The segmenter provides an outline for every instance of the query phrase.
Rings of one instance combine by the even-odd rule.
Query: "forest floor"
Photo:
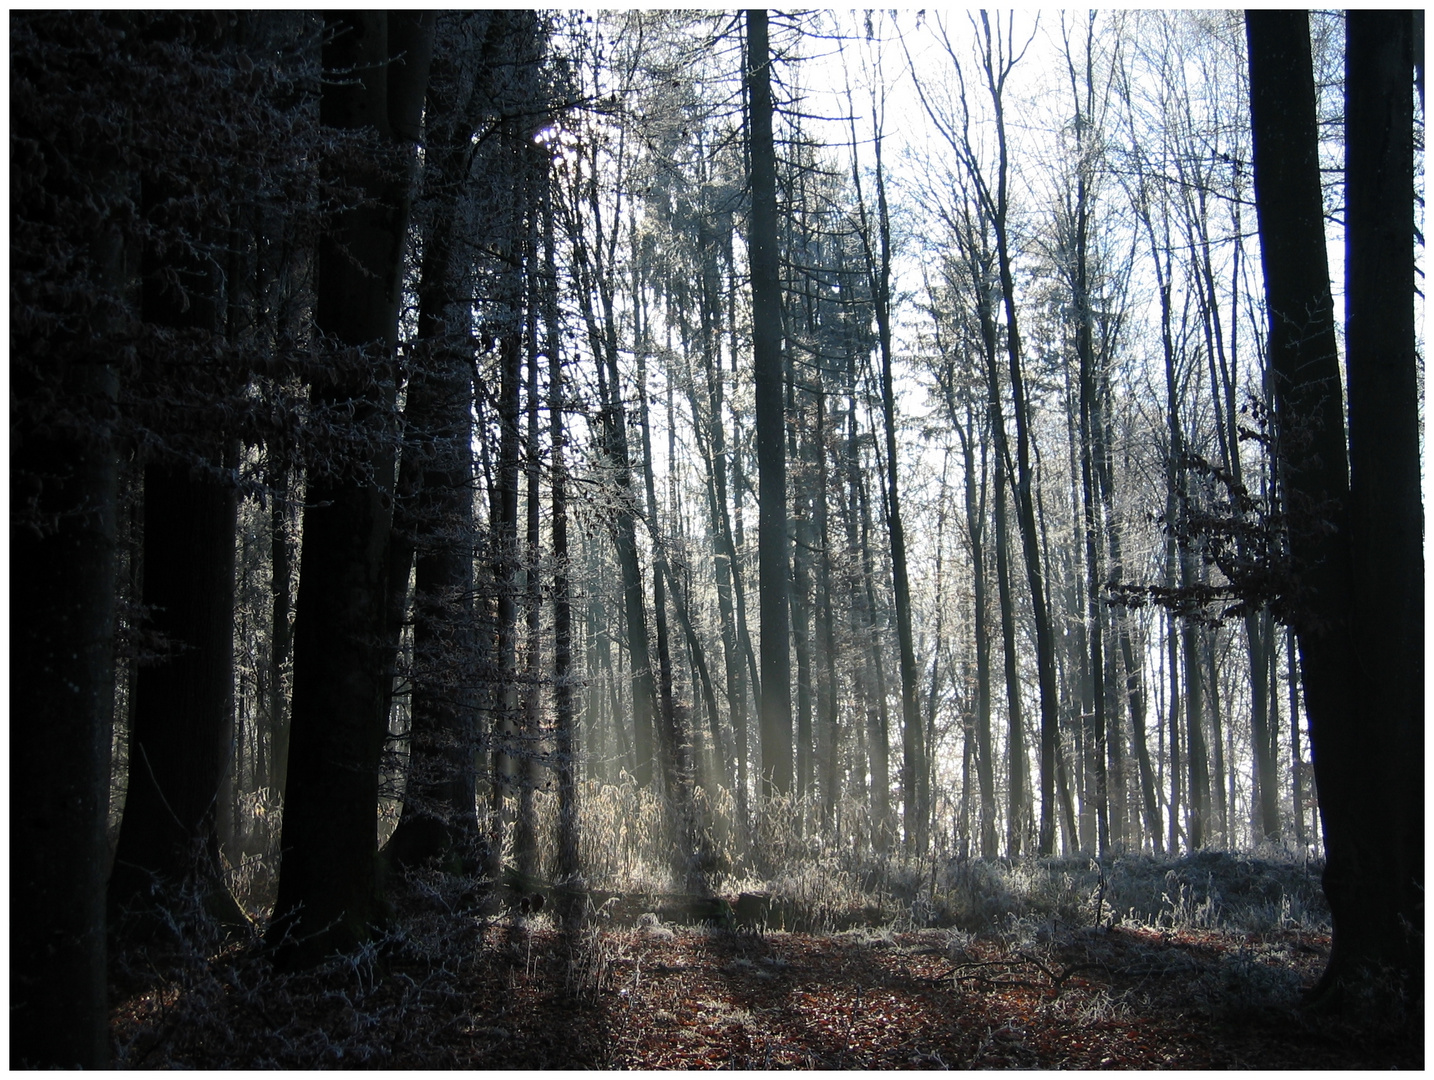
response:
[[[1278,1069],[1423,1068],[1422,1017],[1378,1031],[1298,1010],[1299,991],[1316,980],[1328,955],[1328,932],[1276,928],[1258,934],[1131,924],[1068,928],[1057,921],[974,934],[952,929],[860,928],[839,933],[739,932],[665,923],[650,913],[629,927],[591,921],[573,935],[563,936],[545,916],[481,918],[431,907],[404,915],[384,943],[313,972],[279,976],[250,948],[232,943],[209,955],[169,956],[161,978],[152,957],[147,977],[135,966],[113,986],[116,1063],[130,1068],[321,1068],[604,1069],[765,1068]]]

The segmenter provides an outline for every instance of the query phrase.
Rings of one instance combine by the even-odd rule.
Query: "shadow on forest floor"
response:
[[[595,919],[566,937],[544,916],[481,917],[432,887],[408,893],[388,934],[374,946],[309,973],[279,976],[246,944],[223,944],[191,927],[162,952],[118,956],[112,994],[116,1063],[130,1068],[823,1068],[1023,1068],[1268,1069],[1422,1068],[1422,1002],[1410,1010],[1411,1021],[1376,1031],[1299,1011],[1299,996],[1321,973],[1329,948],[1328,926],[1320,920],[1266,919],[1255,929],[1216,919],[1210,900],[1178,887],[1174,899],[1163,890],[1166,916],[1149,921],[1111,917],[1084,927],[1041,912],[990,920],[983,928],[913,926],[909,913],[881,925],[823,934],[723,930],[668,923],[650,912],[628,926]]]

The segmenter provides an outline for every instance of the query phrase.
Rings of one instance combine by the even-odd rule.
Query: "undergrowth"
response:
[[[861,800],[844,799],[832,810],[825,834],[849,838],[837,843],[821,840],[822,810],[811,800],[781,797],[757,812],[745,847],[738,847],[731,797],[721,790],[712,802],[714,821],[709,838],[718,858],[708,883],[716,894],[762,893],[770,897],[774,921],[789,928],[823,933],[858,925],[888,922],[899,929],[941,926],[989,932],[1014,919],[1072,927],[1097,924],[1240,930],[1251,934],[1283,929],[1328,930],[1329,913],[1318,881],[1322,865],[1273,844],[1252,852],[1207,849],[1182,857],[1129,853],[1094,859],[1086,855],[1046,858],[906,858],[893,841],[889,855],[870,853],[870,819]],[[581,796],[585,826],[582,841],[584,877],[590,887],[635,895],[678,892],[663,824],[671,812],[659,794],[639,788],[626,773],[617,784],[586,783]],[[552,799],[538,799],[540,832],[556,842],[556,807]]]
[[[395,917],[371,944],[307,972],[275,971],[260,939],[275,877],[262,855],[249,854],[232,867],[230,881],[254,926],[220,925],[197,892],[173,891],[161,899],[158,930],[142,943],[117,941],[111,957],[116,1066],[127,1068],[513,1067],[562,1067],[562,1046],[505,1057],[514,1036],[514,992],[521,985],[555,1008],[606,1008],[620,972],[630,971],[638,944],[671,941],[673,929],[653,912],[616,902],[619,895],[656,897],[674,890],[658,798],[628,782],[585,791],[584,878],[591,896],[582,919],[562,934],[546,914],[529,917],[494,902],[484,882],[435,870],[409,871],[393,881]],[[903,935],[938,941],[957,971],[989,972],[995,954],[1009,979],[1057,990],[1037,1011],[1082,1028],[1155,1004],[1144,985],[1177,986],[1183,1004],[1215,1020],[1294,1008],[1303,986],[1290,957],[1297,941],[1330,932],[1316,865],[1272,848],[1255,854],[1209,850],[1174,858],[1143,854],[981,860],[873,855],[852,844],[824,844],[779,819],[817,821],[818,808],[792,802],[770,809],[754,825],[749,853],[740,856],[727,844],[709,884],[734,905],[742,892],[761,896],[761,919],[742,932],[794,931],[842,938],[863,949],[899,949]],[[1136,980],[1123,988],[1062,998],[1059,983],[1079,967],[1118,967]],[[1207,959],[1165,947],[1177,935],[1209,935],[1225,943]],[[697,932],[720,936],[739,928],[728,921]],[[555,829],[551,807],[542,806],[541,825]],[[468,1047],[469,1057],[453,1058],[455,1040]]]

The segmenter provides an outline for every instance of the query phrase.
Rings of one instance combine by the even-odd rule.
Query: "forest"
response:
[[[15,1068],[1422,1068],[1424,800],[1423,12],[1419,11],[549,11],[12,11],[10,29],[10,1067]]]

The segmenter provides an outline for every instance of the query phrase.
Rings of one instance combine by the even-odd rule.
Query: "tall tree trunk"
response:
[[[641,260],[634,260],[633,272],[635,335],[643,477],[647,499],[649,532],[653,542],[653,602],[659,670],[659,705],[656,732],[665,790],[674,810],[672,870],[681,888],[689,892],[705,892],[709,887],[704,876],[712,863],[697,806],[694,785],[693,740],[687,724],[678,714],[674,696],[674,684],[667,611],[667,592],[671,577],[664,538],[658,524],[647,383],[646,302]],[[634,221],[630,235],[637,235]]]
[[[939,711],[943,674],[943,639],[945,604],[944,544],[948,512],[950,505],[948,478],[950,448],[948,443],[943,457],[936,536],[936,557],[934,589],[936,612],[931,638],[931,665],[926,702],[925,723],[922,735],[924,749],[922,785],[925,792],[929,793],[934,781],[934,748],[936,744],[936,719]],[[929,833],[931,826],[931,803],[928,795],[924,804],[925,812],[923,829]],[[924,855],[929,844],[917,849]],[[948,659],[946,668],[954,667]]]
[[[875,137],[878,252],[868,252],[868,271],[876,320],[881,367],[881,394],[885,441],[886,485],[884,497],[891,553],[902,697],[903,734],[902,785],[905,848],[909,854],[923,855],[927,846],[929,829],[929,797],[925,741],[923,737],[919,697],[919,676],[915,656],[905,535],[899,496],[899,460],[895,410],[890,299],[890,227],[881,157],[881,136]]]
[[[883,854],[889,849],[894,829],[890,804],[890,720],[888,698],[879,627],[876,620],[877,607],[874,558],[871,549],[872,522],[864,475],[856,455],[855,413],[853,403],[850,466],[852,538],[856,538],[855,523],[859,521],[860,531],[855,547],[862,574],[854,587],[859,593],[853,616],[861,620],[860,633],[865,639],[865,676],[861,695],[866,705],[866,729],[874,851]]]
[[[1007,854],[1014,857],[1022,853],[1026,835],[1032,823],[1032,807],[1024,726],[1024,716],[1016,639],[1015,598],[1013,594],[1013,571],[1010,564],[1010,536],[1007,514],[1007,462],[1003,418],[998,389],[990,396],[992,430],[996,432],[995,447],[998,464],[993,476],[994,494],[993,530],[995,542],[998,603],[1000,607],[1004,673],[1007,691],[1007,765],[1008,785]],[[991,353],[991,381],[995,382],[995,355]]]
[[[26,676],[13,682],[10,705],[22,722],[12,726],[10,748],[18,767],[11,773],[11,1067],[105,1068],[109,1060],[108,1011],[106,999],[105,886],[111,714],[114,705],[113,656],[117,456],[104,423],[85,433],[25,433],[13,448],[12,469],[50,478],[33,507],[59,523],[52,531],[12,528],[12,610],[24,613],[25,627],[12,641],[11,663]],[[65,389],[101,402],[115,398],[118,380],[109,365],[95,361],[73,366]],[[106,251],[112,236],[102,235],[94,245],[101,258],[123,265],[118,251]],[[16,503],[25,498],[17,484]]]
[[[10,1068],[107,1068],[109,1063],[105,904],[111,725],[115,706],[116,545],[119,463],[112,423],[120,383],[111,339],[128,285],[122,224],[132,179],[120,169],[118,147],[101,138],[81,146],[32,117],[20,89],[40,100],[39,88],[55,75],[36,59],[74,32],[76,18],[112,49],[122,48],[126,23],[85,15],[26,12],[11,15],[12,42],[26,46],[12,58],[12,147],[33,139],[46,183],[22,187],[19,167],[10,194],[17,213],[75,183],[89,200],[64,239],[84,255],[91,277],[77,283],[67,267],[61,279],[12,249],[12,311],[54,303],[40,291],[86,292],[95,305],[57,334],[29,329],[18,319],[11,329],[10,602],[15,624],[10,646],[11,690],[9,831],[10,901]],[[58,400],[75,412],[57,424],[45,403]]]
[[[616,217],[605,232],[594,159],[585,161],[588,170],[576,181],[582,190],[574,190],[564,215],[578,282],[578,300],[597,367],[600,412],[598,426],[602,449],[610,461],[616,489],[611,528],[622,581],[624,617],[632,683],[632,737],[633,775],[640,786],[650,786],[653,778],[654,735],[657,712],[657,689],[651,659],[644,591],[636,539],[637,508],[625,411],[621,403],[617,327],[612,260],[619,229]],[[590,246],[578,216],[585,208],[596,240]],[[593,304],[594,295],[602,305],[601,321]],[[619,713],[613,713],[622,732]]]
[[[1104,644],[1104,621],[1101,610],[1101,574],[1099,532],[1104,514],[1094,476],[1099,467],[1096,458],[1102,427],[1092,305],[1090,296],[1088,242],[1090,219],[1090,166],[1086,154],[1086,131],[1092,123],[1094,110],[1093,45],[1095,14],[1088,15],[1084,72],[1085,100],[1068,39],[1065,43],[1065,56],[1075,112],[1076,190],[1074,207],[1075,245],[1072,278],[1079,391],[1078,409],[1080,496],[1085,562],[1085,609],[1081,614],[1085,624],[1089,688],[1090,722],[1092,741],[1087,760],[1092,775],[1097,824],[1097,849],[1104,855],[1110,846],[1111,821],[1106,758],[1107,727]]]
[[[1210,788],[1207,749],[1204,733],[1204,681],[1202,677],[1203,657],[1201,628],[1187,619],[1181,629],[1185,698],[1184,705],[1186,762],[1188,767],[1187,790],[1189,844],[1193,850],[1205,846],[1208,821]],[[1182,588],[1190,589],[1196,580],[1188,553],[1182,553]]]
[[[841,736],[839,717],[838,651],[834,615],[832,573],[832,544],[828,505],[829,484],[828,439],[829,420],[823,378],[819,377],[816,404],[816,451],[818,458],[817,494],[815,500],[816,534],[819,545],[817,595],[819,628],[818,679],[818,745],[820,749],[818,770],[822,793],[822,826],[824,831],[835,826],[837,805],[840,794],[840,775],[839,760]]]
[[[409,558],[414,552],[413,652],[409,758],[402,816],[384,852],[400,867],[454,854],[473,859],[479,832],[476,813],[477,691],[469,671],[478,648],[477,614],[473,598],[473,551],[477,526],[473,504],[472,407],[473,390],[468,340],[467,278],[455,236],[480,74],[478,56],[455,60],[447,46],[435,55],[427,100],[428,135],[424,173],[427,220],[418,285],[418,338],[428,349],[410,375],[405,408],[406,444],[400,476],[407,497],[396,501],[394,533],[408,549],[391,564],[391,594],[407,585]]]
[[[984,82],[993,106],[998,155],[994,188],[981,168],[978,150],[970,135],[970,113],[963,99],[961,133],[939,118],[922,92],[923,108],[933,117],[970,178],[981,229],[973,230],[968,213],[963,232],[970,237],[968,259],[973,271],[976,307],[986,364],[988,399],[996,461],[994,521],[998,589],[1001,609],[1008,705],[1008,854],[1019,855],[1031,817],[1010,576],[1005,488],[1008,475],[1015,487],[1018,521],[1025,544],[1028,579],[1033,587],[1041,706],[1042,850],[1054,840],[1054,766],[1059,735],[1054,648],[1037,552],[1034,507],[1030,496],[1028,419],[1021,373],[1021,356],[1008,237],[1008,167],[1003,95],[1007,78],[1026,51],[1013,49],[1010,15],[1003,31],[999,21],[993,35],[989,14],[981,12],[977,50]],[[1017,429],[1017,462],[1012,461],[1007,443],[997,356],[999,342],[990,289],[998,281],[1008,323],[1006,337]],[[948,42],[946,48],[962,83],[961,63]],[[995,236],[995,253],[987,249],[987,226]]]
[[[966,404],[966,428],[956,428],[962,443],[968,539],[972,557],[973,604],[973,629],[976,657],[976,695],[975,710],[977,750],[976,763],[980,797],[980,839],[981,857],[993,860],[999,854],[993,766],[993,746],[991,728],[991,653],[987,572],[985,561],[985,504],[988,474],[985,443],[981,443],[982,458],[978,498],[973,449],[977,433],[970,400]]]
[[[1188,592],[1198,583],[1194,553],[1177,545],[1173,532],[1184,511],[1186,491],[1185,435],[1180,420],[1180,397],[1177,374],[1177,360],[1172,327],[1171,272],[1167,227],[1166,260],[1162,264],[1152,218],[1147,210],[1144,216],[1156,268],[1160,303],[1165,376],[1168,441],[1166,468],[1167,492],[1166,515],[1169,533],[1166,544],[1167,585],[1173,583],[1174,570],[1178,566],[1180,587]],[[1187,836],[1191,850],[1204,847],[1209,798],[1208,764],[1203,730],[1204,716],[1201,670],[1200,628],[1188,619],[1182,621],[1180,634],[1183,651],[1185,695],[1181,711],[1185,720],[1185,760],[1188,767],[1187,805],[1188,809]],[[1176,674],[1171,667],[1172,718],[1175,714]],[[1172,771],[1176,741],[1172,728]],[[1172,814],[1176,801],[1172,794]]]
[[[284,857],[270,941],[280,946],[282,963],[302,966],[366,940],[381,911],[376,896],[376,824],[379,760],[386,735],[385,608],[393,451],[388,429],[394,399],[389,369],[397,337],[401,274],[410,200],[412,148],[418,139],[433,33],[432,16],[365,11],[353,17],[333,16],[324,50],[325,69],[356,74],[323,86],[321,123],[340,130],[371,128],[377,132],[376,169],[344,169],[336,179],[362,186],[375,203],[339,213],[320,242],[317,327],[365,356],[364,371],[337,372],[312,388],[316,406],[351,406],[356,423],[373,429],[372,447],[362,460],[314,463],[310,470],[295,631],[291,749],[282,838]]]
[[[742,552],[748,550],[744,535],[743,491],[752,491],[743,471],[741,448],[743,444],[742,411],[734,405],[730,410],[732,426],[730,469],[732,504],[722,503],[723,519],[731,564],[738,642],[746,662],[747,682],[750,687],[751,701],[758,714],[758,724],[760,728],[761,677],[756,653],[752,644],[746,597],[749,570],[744,569]],[[733,251],[732,236],[727,235],[724,249],[729,278],[727,291],[727,329],[733,376],[739,372],[737,302],[740,285]],[[758,790],[760,796],[760,730],[755,741],[748,737],[746,745],[749,758],[755,753]]]
[[[1130,614],[1121,606],[1112,610],[1120,646],[1120,658],[1125,674],[1125,690],[1131,725],[1133,747],[1139,772],[1143,821],[1155,851],[1160,853],[1163,843],[1162,827],[1158,796],[1159,788],[1149,753],[1146,729],[1147,696],[1141,659],[1136,656],[1130,625]],[[1106,423],[1098,432],[1101,442],[1096,457],[1103,501],[1107,507],[1112,505],[1112,464],[1109,448],[1112,442],[1107,432],[1110,420],[1107,412]],[[1109,583],[1117,587],[1123,579],[1123,553],[1118,522],[1110,520],[1107,530]]]
[[[1228,363],[1211,251],[1207,189],[1202,183],[1184,191],[1186,226],[1193,271],[1198,283],[1195,295],[1201,318],[1211,382],[1214,424],[1222,459],[1236,490],[1244,483],[1238,435],[1235,370],[1239,319],[1232,320]],[[1244,618],[1251,689],[1252,797],[1252,826],[1257,838],[1279,839],[1278,797],[1268,715],[1268,616],[1250,611]],[[1224,824],[1226,846],[1234,846],[1229,831],[1229,807],[1222,793],[1217,810]],[[1227,772],[1216,734],[1216,776]],[[1237,238],[1232,271],[1238,286],[1241,248]],[[1232,202],[1235,235],[1239,238],[1239,201]],[[1219,710],[1212,711],[1212,728],[1218,733],[1221,726]],[[1243,555],[1247,551],[1242,537],[1237,537]],[[1225,791],[1218,779],[1215,786],[1216,793]],[[1217,688],[1212,681],[1212,697]]]
[[[1076,278],[1077,350],[1079,362],[1080,403],[1079,413],[1081,494],[1085,562],[1086,624],[1094,743],[1088,763],[1094,771],[1098,851],[1103,855],[1109,850],[1111,838],[1110,811],[1106,755],[1107,728],[1105,679],[1104,630],[1100,592],[1102,584],[1099,535],[1101,513],[1093,474],[1096,433],[1101,427],[1097,394],[1092,319],[1087,280],[1086,252],[1087,230],[1085,180],[1083,173],[1078,180]]]
[[[795,382],[788,362],[788,411],[797,421],[788,426],[788,454],[797,464],[797,474],[791,486],[792,506],[790,518],[793,541],[791,561],[792,573],[790,602],[793,649],[797,665],[795,730],[796,742],[795,790],[804,800],[813,794],[815,753],[813,724],[812,599],[812,553],[814,549],[811,479],[814,473],[806,459],[810,438],[798,442],[797,431],[807,427],[805,411],[796,401]]]
[[[1368,715],[1381,721],[1380,739],[1366,727],[1364,750],[1390,769],[1389,808],[1383,821],[1389,840],[1380,865],[1388,874],[1393,912],[1383,911],[1384,929],[1403,963],[1418,958],[1418,943],[1399,941],[1397,923],[1402,918],[1422,934],[1424,855],[1423,771],[1424,749],[1424,624],[1420,601],[1424,576],[1419,441],[1418,381],[1420,366],[1415,327],[1414,121],[1411,85],[1416,53],[1422,73],[1422,17],[1412,12],[1351,11],[1347,21],[1346,131],[1348,228],[1346,261],[1350,476],[1355,637],[1375,698],[1362,698]],[[1367,782],[1377,766],[1359,772],[1353,762],[1342,765]]]
[[[237,501],[233,489],[213,477],[194,477],[184,465],[154,462],[145,469],[144,602],[155,611],[153,626],[171,644],[172,656],[140,667],[132,701],[129,787],[108,898],[112,916],[143,913],[155,881],[173,885],[196,878],[207,893],[223,894],[217,830],[221,782],[229,762],[233,701],[233,606]]]
[[[1280,839],[1279,794],[1275,757],[1276,742],[1270,719],[1271,690],[1270,683],[1273,628],[1266,613],[1246,616],[1245,625],[1252,693],[1251,730],[1253,766],[1252,786],[1258,797],[1252,823],[1256,839],[1276,841]]]
[[[1016,639],[1015,610],[1010,562],[1007,490],[1011,469],[998,355],[998,329],[987,289],[978,283],[975,299],[984,365],[988,419],[995,464],[992,474],[993,498],[992,529],[996,560],[997,599],[1000,610],[1004,672],[1007,695],[1007,769],[1008,783],[1007,854],[1013,857],[1021,854],[1025,835],[1032,821],[1023,709]],[[985,263],[991,261],[983,240],[981,254]]]
[[[1295,819],[1295,830],[1296,842],[1300,851],[1305,851],[1307,841],[1306,834],[1304,802],[1304,780],[1305,768],[1300,747],[1299,710],[1299,681],[1297,675],[1296,642],[1292,630],[1285,634],[1287,675],[1291,737],[1291,778]]]
[[[1247,12],[1256,201],[1266,284],[1283,487],[1291,516],[1289,554],[1301,591],[1291,615],[1298,642],[1326,846],[1324,885],[1335,926],[1329,964],[1313,996],[1319,1006],[1347,1001],[1346,989],[1360,985],[1396,992],[1421,968],[1422,890],[1422,754],[1418,604],[1410,598],[1422,576],[1413,328],[1412,135],[1412,18],[1352,14],[1348,42],[1347,122],[1350,141],[1348,187],[1350,468],[1347,472],[1334,318],[1325,253],[1308,18],[1304,12]]]
[[[488,874],[495,879],[501,876],[504,851],[513,815],[510,800],[515,795],[526,758],[519,744],[518,601],[520,554],[517,543],[520,487],[521,409],[523,344],[520,320],[522,285],[516,278],[519,245],[511,243],[506,248],[515,265],[502,274],[505,280],[497,288],[505,301],[501,324],[497,325],[499,373],[497,414],[499,450],[496,483],[490,499],[493,580],[496,596],[496,680],[490,737],[491,759],[488,853]]]
[[[536,266],[538,214],[529,212],[530,224],[524,247],[527,328],[525,336],[526,392],[526,431],[523,453],[525,493],[525,533],[523,551],[525,637],[521,697],[519,810],[513,840],[518,873],[528,880],[538,875],[539,850],[536,793],[543,784],[544,735],[541,714],[542,691],[541,664],[542,641],[541,514],[539,424],[540,359],[537,335],[538,310],[542,285]],[[524,187],[533,185],[533,170],[530,164]]]
[[[793,786],[793,723],[791,702],[788,544],[781,315],[776,198],[776,171],[767,12],[763,10],[748,10],[746,79],[749,99],[752,203],[748,248],[752,283],[752,324],[755,419],[759,480],[759,567],[761,644],[760,729],[764,796],[789,794]]]
[[[1055,769],[1059,738],[1059,698],[1056,679],[1054,633],[1049,611],[1047,590],[1042,570],[1031,473],[1031,411],[1026,395],[1007,218],[1008,158],[1001,79],[996,75],[988,20],[984,11],[981,16],[986,35],[985,43],[988,85],[994,107],[999,158],[997,187],[992,224],[996,239],[997,264],[1005,312],[1007,349],[1016,433],[1016,454],[1014,484],[1018,526],[1020,530],[1035,627],[1041,715],[1040,774],[1042,804],[1039,837],[1040,853],[1048,855],[1054,852],[1055,816]]]
[[[424,283],[420,288],[420,338],[434,345],[430,370],[414,371],[408,386],[405,419],[410,438],[423,442],[404,451],[423,455],[414,516],[416,556],[413,608],[413,671],[411,677],[410,751],[402,817],[387,849],[399,865],[414,864],[476,843],[476,693],[469,670],[477,650],[473,588],[472,554],[476,529],[472,499],[473,469],[470,449],[472,381],[453,306],[428,294],[451,289],[430,276],[446,272],[427,263],[444,245],[433,236],[425,251]]]
[[[139,666],[132,702],[129,786],[108,897],[111,916],[147,914],[156,881],[172,887],[196,879],[206,894],[227,899],[219,862],[219,817],[233,724],[233,668],[236,493],[221,477],[233,451],[222,440],[191,432],[170,432],[198,443],[208,460],[197,462],[168,456],[148,463],[144,471],[143,603],[152,610],[152,628],[168,642],[172,653],[163,660]],[[219,266],[204,258],[162,257],[151,249],[144,259],[142,318],[155,325],[194,330],[214,340],[220,329]],[[171,201],[178,193],[147,178],[145,200],[154,209]],[[193,389],[218,396],[229,389],[222,384]],[[229,899],[226,918],[243,919]]]
[[[1213,771],[1210,782],[1215,804],[1214,815],[1222,842],[1227,846],[1234,846],[1230,837],[1229,806],[1227,796],[1224,739],[1220,700],[1219,671],[1217,659],[1218,630],[1208,630],[1202,635],[1202,671],[1208,680],[1208,691],[1211,743],[1210,765]]]
[[[572,651],[572,621],[568,529],[564,370],[562,355],[552,197],[553,178],[550,167],[543,186],[544,244],[545,261],[543,303],[549,365],[551,541],[553,564],[554,709],[555,755],[558,802],[558,844],[556,875],[560,882],[575,882],[581,874],[579,847],[579,803],[577,717],[573,690],[575,678]],[[582,914],[574,903],[562,915],[569,925]]]
[[[1175,615],[1167,612],[1166,619],[1165,665],[1167,669],[1169,691],[1167,712],[1169,738],[1168,773],[1170,786],[1167,849],[1171,854],[1180,852],[1180,822],[1183,803],[1182,763],[1180,733],[1182,709],[1179,693],[1179,640],[1175,625]],[[1166,588],[1174,588],[1174,569],[1175,557],[1172,552],[1175,542],[1173,536],[1168,536],[1166,541],[1165,578]]]
[[[1069,774],[1073,771],[1068,764],[1063,748],[1058,739],[1055,756],[1058,809],[1064,816],[1065,834],[1069,841],[1065,849],[1067,854],[1080,849],[1084,843],[1076,824],[1071,778]],[[1047,581],[1058,580],[1052,565],[1054,553],[1053,546],[1050,542],[1044,501],[1038,488],[1036,502],[1038,518],[1040,549],[1042,554],[1043,574]],[[1078,633],[1076,655],[1084,657],[1085,651]],[[1079,575],[1073,570],[1064,576],[1079,584]],[[1082,727],[1078,715],[1070,725],[1079,732]],[[1071,610],[1081,611],[1084,605],[1077,603],[1071,606]],[[1081,620],[1077,618],[1077,629],[1081,627]],[[1072,705],[1078,709],[1076,702],[1072,699]],[[1063,674],[1058,666],[1058,677]],[[1035,466],[1039,470],[1039,459]],[[1071,551],[1072,558],[1078,557]]]
[[[734,595],[741,585],[728,507],[726,431],[724,417],[724,384],[720,350],[722,312],[717,243],[704,226],[700,238],[703,260],[702,295],[702,357],[708,404],[708,440],[698,442],[708,451],[705,462],[708,485],[708,503],[729,715],[733,732],[736,767],[736,802],[739,816],[744,823],[748,820],[748,709],[745,658]]]
[[[291,576],[295,551],[290,498],[290,470],[280,462],[285,450],[280,446],[269,450],[271,459],[268,480],[270,491],[270,597],[270,630],[268,723],[271,752],[268,785],[272,792],[280,793],[284,791],[288,765],[289,735],[288,697],[285,692],[285,670],[289,662],[292,642],[290,615],[292,608]]]
[[[633,295],[634,343],[638,399],[638,416],[642,475],[646,500],[646,518],[653,545],[653,615],[658,664],[658,755],[664,769],[673,776],[682,771],[681,748],[684,740],[676,734],[676,716],[667,605],[668,571],[663,539],[659,523],[653,462],[647,370],[648,345],[647,340],[648,324],[643,267],[640,257],[633,260]],[[635,218],[630,222],[629,235],[636,244],[637,232]],[[669,788],[669,797],[676,797],[676,789]]]

